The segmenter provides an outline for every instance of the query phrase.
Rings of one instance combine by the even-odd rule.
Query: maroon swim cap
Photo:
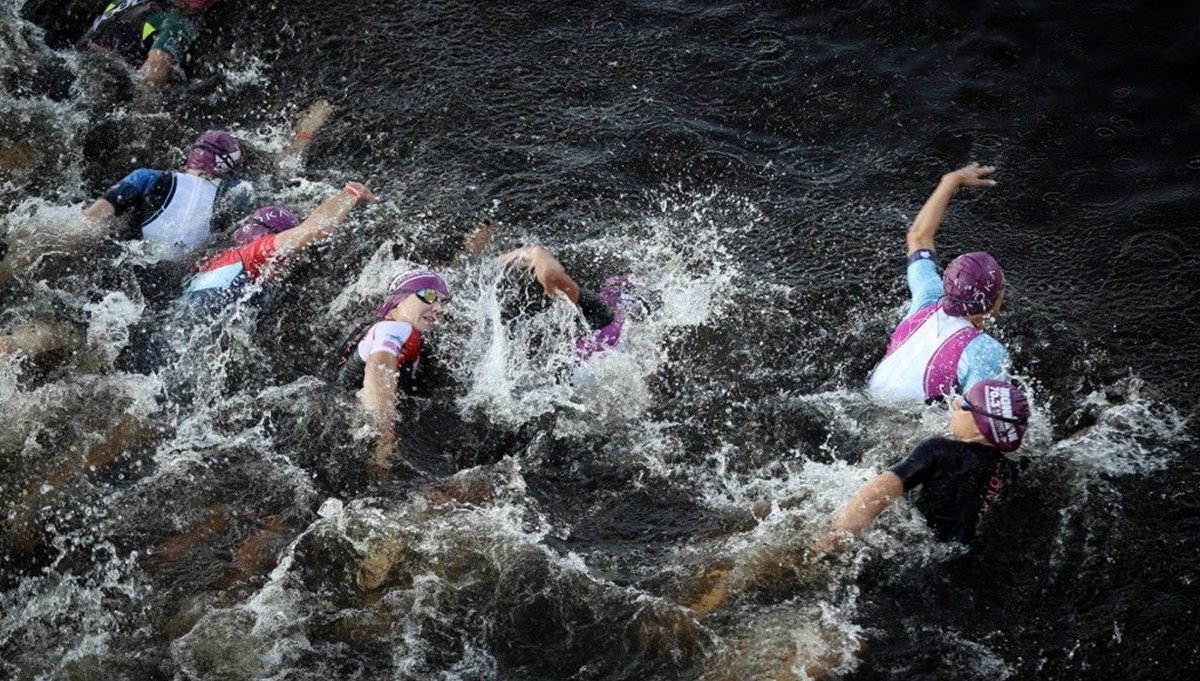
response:
[[[202,134],[193,144],[189,152],[186,163],[186,168],[204,171],[222,177],[231,174],[240,159],[240,147],[238,141],[229,133],[222,131],[210,130]]]
[[[948,315],[960,317],[985,313],[991,310],[1002,293],[1005,285],[1005,273],[994,257],[985,252],[972,252],[960,256],[952,261],[945,271],[943,278],[944,296],[942,302],[942,308]]]
[[[1027,428],[1030,410],[1027,398],[1021,390],[1010,383],[1000,380],[991,379],[974,383],[963,396],[969,404],[967,408],[971,413],[977,428],[989,444],[1002,452],[1011,452],[1016,450],[1020,445]]]
[[[246,244],[269,234],[277,234],[297,226],[301,222],[295,215],[283,208],[275,205],[268,205],[258,209],[250,216],[246,220],[239,229],[234,232],[233,238],[236,243]]]

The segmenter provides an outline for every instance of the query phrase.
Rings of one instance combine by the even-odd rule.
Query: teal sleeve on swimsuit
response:
[[[932,251],[922,250],[913,254],[909,261],[907,269],[907,279],[912,299],[910,306],[905,316],[910,316],[930,304],[935,302],[942,296],[944,291],[942,281]]]
[[[196,26],[177,10],[171,9],[156,15],[149,21],[156,29],[152,44],[153,48],[166,52],[171,56],[176,65],[181,64],[185,59],[188,48],[197,35]]]
[[[1009,356],[1007,350],[994,338],[987,334],[980,334],[965,347],[959,362],[957,374],[959,384],[963,393],[979,381],[990,379],[1008,380]]]

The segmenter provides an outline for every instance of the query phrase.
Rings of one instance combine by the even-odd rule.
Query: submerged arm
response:
[[[103,226],[115,218],[116,214],[116,208],[106,199],[102,198],[97,200],[82,212],[82,218],[90,226]]]
[[[934,250],[934,239],[943,221],[950,201],[960,186],[981,187],[990,187],[996,184],[994,180],[986,179],[995,169],[990,166],[980,166],[977,162],[944,175],[935,190],[926,201],[915,219],[906,236],[907,254],[910,256],[918,250]]]
[[[173,64],[172,56],[168,52],[156,48],[152,48],[139,71],[142,85],[153,89],[161,88],[169,81]]]
[[[398,368],[398,360],[396,356],[385,352],[375,352],[368,357],[360,399],[367,416],[368,422],[379,434],[377,439],[371,464],[372,469],[385,471],[389,468],[388,459],[396,442],[395,425],[396,417],[396,388]]]
[[[335,108],[325,99],[318,99],[309,106],[298,118],[293,130],[293,138],[277,160],[277,167],[281,172],[288,174],[298,169],[303,155],[319,129],[324,126]]]
[[[872,479],[861,488],[850,501],[845,504],[835,517],[825,536],[815,545],[815,552],[822,554],[840,547],[847,535],[856,536],[898,498],[904,494],[904,485],[899,476],[889,470]]]

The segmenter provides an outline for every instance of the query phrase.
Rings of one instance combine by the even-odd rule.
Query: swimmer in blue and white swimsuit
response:
[[[129,223],[115,233],[123,239],[143,239],[160,245],[164,258],[171,260],[181,259],[208,237],[212,229],[212,221],[219,202],[230,196],[233,203],[246,204],[249,198],[249,186],[230,177],[241,157],[238,141],[226,132],[208,131],[199,137],[190,150],[183,173],[142,168],[129,174],[83,212],[83,218],[93,224],[104,225],[112,223],[119,216],[130,215]],[[233,206],[244,211],[247,205]]]
[[[949,201],[959,186],[986,187],[996,184],[985,177],[994,171],[989,167],[972,164],[945,176],[917,216],[907,235],[908,261],[907,277],[912,301],[904,319],[892,334],[885,356],[870,376],[867,391],[875,399],[895,401],[935,401],[966,390],[980,381],[1007,377],[1008,352],[996,339],[981,330],[984,322],[1001,309],[1004,299],[1005,274],[997,261],[984,251],[958,256],[948,267],[943,277],[938,275],[934,250],[934,238],[943,220]]]

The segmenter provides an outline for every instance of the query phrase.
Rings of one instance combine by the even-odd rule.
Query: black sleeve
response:
[[[918,445],[903,459],[892,466],[888,469],[899,477],[903,483],[904,491],[907,492],[926,482],[938,464],[938,460],[941,449],[941,438],[929,438]]]
[[[614,312],[599,295],[581,286],[579,298],[577,303],[589,325],[593,329],[599,329],[611,323],[614,318]]]

